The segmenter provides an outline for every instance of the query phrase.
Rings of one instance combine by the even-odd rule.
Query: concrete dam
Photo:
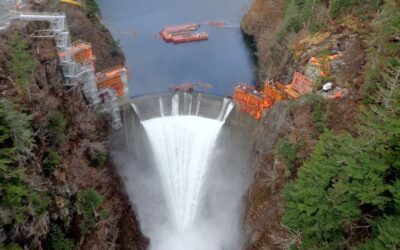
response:
[[[112,158],[124,182],[125,188],[138,215],[143,232],[149,237],[151,242],[150,249],[199,249],[241,249],[242,244],[241,219],[242,204],[241,200],[249,185],[253,172],[250,168],[249,158],[256,121],[237,110],[230,99],[199,93],[189,93],[179,92],[154,95],[136,98],[122,108],[123,128],[113,131],[112,140]]]

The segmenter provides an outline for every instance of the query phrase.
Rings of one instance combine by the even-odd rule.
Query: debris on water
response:
[[[205,25],[212,26],[210,27],[223,28],[239,28],[240,26],[239,24],[230,22],[222,21],[212,20],[214,21],[209,21],[202,23]]]
[[[219,28],[224,28],[226,24],[225,22],[221,21],[212,21],[208,22],[208,25]]]
[[[124,35],[130,35],[137,36],[138,34],[138,32],[134,30],[129,30],[117,29],[118,32]]]
[[[171,87],[168,89],[172,92],[182,91],[184,92],[191,93],[195,90],[201,92],[203,92],[213,87],[212,84],[206,83],[193,83],[187,82],[189,83],[185,83]]]

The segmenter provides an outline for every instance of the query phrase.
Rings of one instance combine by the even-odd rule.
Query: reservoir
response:
[[[134,97],[169,91],[170,87],[189,82],[196,83],[208,83],[214,85],[207,93],[223,96],[232,95],[234,87],[239,82],[253,83],[254,79],[255,60],[248,41],[240,31],[240,21],[250,4],[249,0],[172,0],[168,1],[162,0],[119,0],[115,1],[103,0],[98,0],[102,13],[102,19],[122,48],[127,60],[127,65],[130,71],[129,96]],[[199,32],[208,32],[209,40],[205,41],[186,43],[177,45],[166,43],[160,38],[159,31],[166,26],[189,23],[194,22],[200,24]],[[210,21],[220,21],[226,24],[223,28],[211,26]]]

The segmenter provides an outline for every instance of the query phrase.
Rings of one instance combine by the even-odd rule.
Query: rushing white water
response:
[[[160,112],[162,117],[166,115],[165,114],[164,105],[162,100],[160,96],[159,100]]]
[[[175,94],[172,99],[172,109],[171,114],[174,116],[179,115],[179,94]]]
[[[199,115],[200,106],[201,102],[201,94],[199,94],[196,108],[196,113],[195,114],[196,116]]]
[[[213,150],[218,133],[223,124],[221,121],[195,116],[167,116],[169,117],[156,118],[142,122],[149,137],[155,156],[156,162],[171,214],[171,221],[177,231],[187,230],[195,220],[196,211],[201,201],[200,199],[202,188],[207,171],[208,161]]]
[[[211,160],[219,133],[233,106],[228,99],[224,100],[220,107],[217,118],[213,119],[192,115],[192,105],[197,110],[193,110],[195,114],[199,113],[201,99],[199,95],[197,103],[193,104],[193,99],[191,94],[184,93],[181,97],[177,94],[172,97],[170,105],[164,103],[164,99],[159,98],[159,105],[161,117],[141,121],[150,142],[167,207],[167,218],[170,230],[162,235],[157,235],[153,242],[152,249],[163,250],[184,250],[189,249],[202,250],[206,245],[208,249],[219,249],[214,240],[209,240],[215,236],[210,234],[210,229],[205,229],[201,216],[201,209],[204,204],[203,200],[206,190],[208,174]],[[166,115],[170,113],[164,109],[171,106],[171,115]],[[135,113],[139,111],[138,107],[133,106]]]

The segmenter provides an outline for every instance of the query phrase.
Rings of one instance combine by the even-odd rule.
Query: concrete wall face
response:
[[[175,115],[196,115],[213,119],[218,119],[219,116],[224,105],[224,98],[203,93],[190,93],[178,92],[174,94],[170,93],[160,94],[135,98],[131,101],[137,109],[137,113],[141,120],[146,120],[157,117]],[[174,107],[178,102],[178,106]],[[178,114],[174,114],[178,110]]]

